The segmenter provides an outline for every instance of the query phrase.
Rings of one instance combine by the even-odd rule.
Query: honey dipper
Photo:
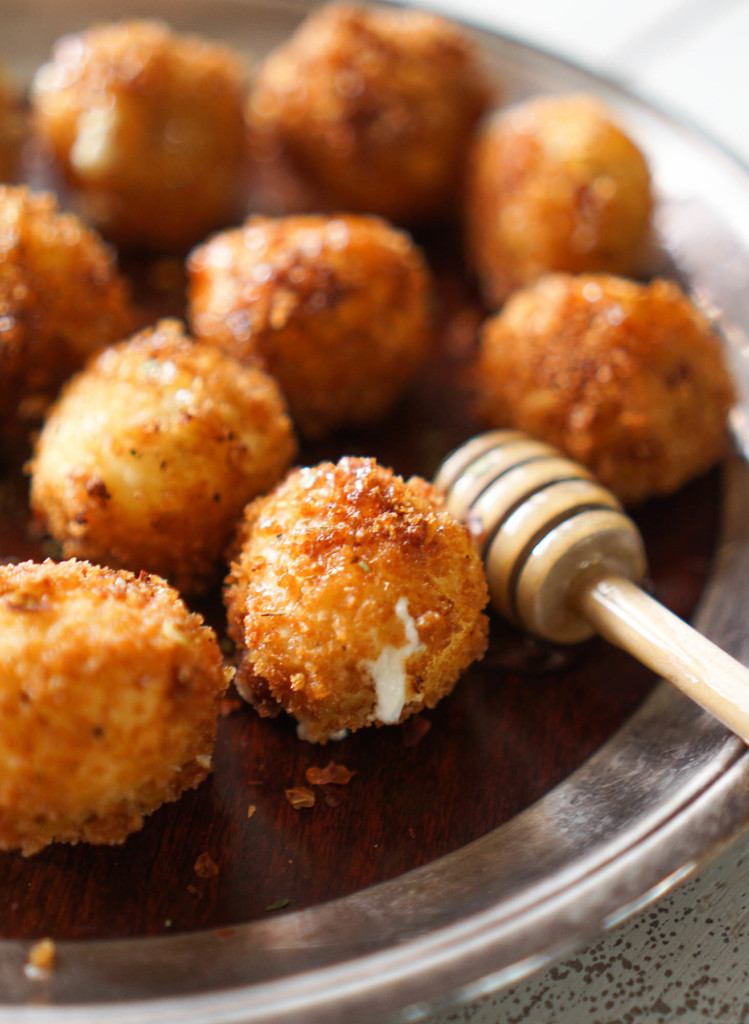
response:
[[[486,568],[492,603],[510,621],[536,635],[558,643],[575,643],[598,633],[674,684],[749,744],[749,671],[638,587],[647,567],[642,536],[615,496],[596,481],[588,470],[555,449],[516,430],[497,430],[482,434],[463,445],[445,460],[433,481],[451,515],[467,524],[479,546]]]

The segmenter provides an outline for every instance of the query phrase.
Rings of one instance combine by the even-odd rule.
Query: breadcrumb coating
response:
[[[131,244],[142,244],[159,249],[186,247],[233,218],[246,147],[244,66],[229,48],[210,43],[197,36],[174,34],[162,22],[142,20],[103,25],[57,41],[50,61],[36,73],[32,88],[33,119],[38,135],[50,146],[68,180],[79,192],[81,211],[110,238]]]
[[[58,564],[49,561],[0,567],[0,850],[20,849],[27,856],[53,842],[118,844],[143,825],[143,817],[202,782],[210,770],[220,697],[227,684],[216,637],[199,616],[188,611],[174,590],[155,577],[111,570],[72,560]]]
[[[200,592],[217,579],[223,553],[246,502],[270,489],[287,469],[297,450],[292,426],[276,383],[260,368],[243,366],[214,347],[198,344],[185,335],[181,322],[166,320],[99,354],[66,388],[48,416],[31,463],[31,507],[61,544],[65,555],[163,575],[184,592]]]
[[[309,437],[317,437],[343,426],[367,423],[380,419],[399,398],[425,360],[432,342],[431,278],[422,254],[407,235],[375,217],[308,215],[274,219],[253,217],[241,228],[218,235],[190,255],[189,318],[196,337],[217,345],[243,361],[259,360],[278,381],[299,431]]]
[[[49,193],[34,194],[24,186],[0,186],[0,437],[8,443],[20,443],[40,421],[45,408],[56,395],[61,384],[97,350],[125,336],[132,330],[134,319],[127,285],[117,270],[115,256],[95,232],[84,225],[77,216],[60,212],[55,198]]]
[[[4,68],[0,65],[0,183],[13,182],[17,175],[20,149],[25,133],[25,120],[19,96],[10,77]]]
[[[581,95],[536,98],[501,112],[484,126],[471,151],[466,192],[466,235],[468,251],[488,305],[495,309],[516,289],[532,283],[547,271],[600,272],[636,276],[642,268],[650,232],[652,201],[649,170],[644,155],[616,122],[613,112],[592,96]]]
[[[589,468],[626,503],[637,503],[652,495],[667,495],[707,469],[723,456],[728,446],[727,416],[736,399],[721,340],[705,317],[673,283],[657,279],[647,286],[611,275],[547,275],[534,286],[513,295],[502,311],[484,324],[475,373],[479,417],[490,427],[514,426],[559,447]]]
[[[293,471],[270,495],[251,504],[246,510],[226,588],[229,630],[241,653],[236,681],[240,691],[264,715],[277,715],[282,708],[298,718],[304,738],[322,743],[342,730],[398,722],[436,703],[451,691],[462,671],[485,652],[488,622],[482,610],[489,599],[483,569],[467,531],[439,507],[430,485],[418,479],[413,486],[370,459],[344,458],[337,462]]]
[[[257,135],[274,137],[305,177],[321,188],[332,208],[375,213],[403,223],[449,212],[461,185],[467,147],[475,125],[488,103],[490,94],[475,48],[453,23],[431,14],[412,10],[382,10],[347,4],[331,4],[312,14],[293,37],[270,55],[259,71],[248,105],[248,121]]]

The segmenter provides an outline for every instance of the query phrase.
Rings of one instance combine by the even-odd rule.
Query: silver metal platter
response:
[[[416,1021],[444,1003],[471,998],[506,985],[631,914],[671,887],[749,823],[749,753],[739,740],[663,683],[621,730],[576,772],[513,820],[459,850],[386,883],[310,909],[240,925],[223,934],[196,932],[158,938],[60,943],[58,968],[42,983],[28,980],[23,970],[29,943],[0,941],[0,1022],[107,1022],[111,1024],[187,1022],[356,1022]],[[720,149],[613,85],[524,45],[476,30],[476,35],[508,101],[543,92],[593,91],[619,111],[650,160],[659,197],[657,223],[663,249],[695,296],[721,310],[743,396],[734,423],[738,452],[749,444],[746,336],[749,332],[749,176]],[[311,5],[280,0],[131,0],[124,8],[120,0],[5,0],[0,11],[3,56],[19,79],[27,81],[59,35],[101,21],[139,15],[163,17],[175,27],[226,40],[255,60],[289,35]],[[713,572],[695,621],[700,629],[739,659],[749,664],[749,472],[738,453],[725,468],[722,535]]]

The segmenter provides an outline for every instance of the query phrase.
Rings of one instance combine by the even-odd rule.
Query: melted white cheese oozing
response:
[[[376,660],[361,662],[362,666],[370,673],[375,685],[376,696],[375,719],[384,724],[394,724],[399,720],[406,702],[406,677],[405,664],[411,655],[422,649],[415,623],[408,611],[407,599],[402,597],[396,602],[395,613],[404,625],[406,643],[400,647],[389,645],[384,647]]]

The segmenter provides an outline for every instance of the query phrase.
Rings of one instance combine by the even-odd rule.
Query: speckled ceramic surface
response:
[[[643,1020],[651,1024],[708,1021],[736,1024],[747,1019],[749,1008],[749,963],[746,956],[746,923],[749,912],[749,838],[743,837],[698,874],[602,938],[507,989],[457,1007],[445,1009],[428,1018],[430,1024],[536,1024],[552,1021],[556,1024],[630,1024]]]

